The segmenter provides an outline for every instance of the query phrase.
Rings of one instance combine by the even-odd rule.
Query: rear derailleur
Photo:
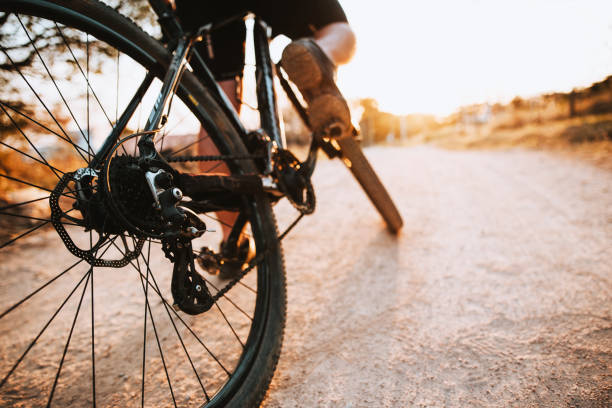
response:
[[[171,287],[175,307],[190,315],[196,315],[208,311],[214,303],[214,299],[209,290],[204,279],[195,269],[193,248],[190,239],[179,238],[174,240],[162,240],[163,249],[165,254],[174,264]]]
[[[192,246],[192,239],[202,236],[206,231],[206,225],[192,210],[181,204],[183,193],[174,183],[175,177],[174,171],[163,163],[150,163],[146,166],[145,178],[154,200],[154,205],[162,222],[160,238],[162,243],[162,248],[167,258],[174,263],[171,286],[171,291],[174,301],[174,307],[190,315],[196,315],[208,311],[214,303],[214,299],[209,290],[204,279],[196,270],[194,260],[194,252]]]

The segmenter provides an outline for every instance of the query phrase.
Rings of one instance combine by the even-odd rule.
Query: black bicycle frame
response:
[[[198,74],[198,79],[218,103],[220,107],[244,141],[247,142],[247,133],[229,99],[219,85],[197,49],[192,46],[198,33],[185,33],[170,6],[163,0],[148,0],[156,14],[169,49],[174,49],[174,55],[167,69],[160,94],[149,117],[146,130],[152,132],[142,137],[140,142],[141,152],[150,157],[156,155],[152,141],[158,126],[164,122],[163,114],[169,99],[176,89],[187,55],[190,64]],[[256,92],[261,128],[278,148],[286,148],[286,143],[282,130],[274,84],[275,66],[271,60],[269,47],[270,29],[263,20],[256,17],[254,23],[253,37],[256,62]],[[118,141],[121,133],[138,106],[140,100],[151,84],[154,76],[151,72],[145,78],[111,132],[91,162],[90,167],[96,168],[103,162]],[[278,76],[293,105],[308,126],[305,111],[282,76]],[[237,15],[222,21],[209,24],[200,28],[200,34],[204,34],[238,19],[243,19],[245,15]],[[316,142],[313,138],[307,167],[314,168],[314,159],[316,155]],[[157,154],[157,159],[163,160]]]
[[[274,66],[271,60],[269,48],[270,31],[268,26],[260,19],[256,18],[254,24],[253,34],[254,40],[254,46],[256,61],[256,88],[259,114],[261,127],[273,141],[275,141],[278,147],[285,148],[286,142],[281,131],[280,122],[274,85]]]
[[[255,17],[254,32],[254,45],[256,61],[256,75],[257,79],[256,88],[258,107],[260,117],[261,127],[266,133],[280,148],[284,148],[286,144],[281,129],[274,84],[274,66],[269,53],[270,28],[260,19]],[[190,63],[199,74],[198,78],[206,88],[210,90],[224,112],[230,119],[245,141],[246,132],[240,121],[237,113],[229,100],[216,81],[197,49],[192,49]],[[173,46],[177,44],[177,39],[185,35],[169,5],[162,0],[148,0],[157,15],[164,34],[169,40],[169,44]],[[238,15],[210,25],[207,30],[211,31],[237,19],[242,19],[244,15]]]
[[[219,104],[219,106],[243,139],[246,140],[246,130],[242,125],[236,111],[227,97],[214,78],[206,64],[193,45],[192,37],[183,31],[170,6],[163,0],[148,0],[157,16],[169,48],[174,50],[174,55],[165,75],[162,89],[149,117],[146,130],[154,132],[161,122],[163,125],[163,114],[172,93],[176,90],[187,56],[191,56],[190,63],[199,73],[198,78]],[[121,134],[156,75],[149,73],[144,79],[102,146],[92,159],[89,167],[96,168],[101,165],[118,141]],[[141,140],[140,146],[148,145],[147,155],[154,155],[154,148],[151,141],[155,133],[152,133]],[[208,30],[214,29],[213,24],[202,28]],[[216,26],[225,25],[227,21],[217,24]],[[239,16],[232,19],[243,17]]]

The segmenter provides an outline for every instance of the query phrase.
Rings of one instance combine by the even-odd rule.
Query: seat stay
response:
[[[271,59],[269,47],[269,28],[261,18],[256,17],[254,22],[253,37],[256,65],[256,88],[258,107],[260,118],[261,126],[271,139],[276,142],[277,146],[281,148],[286,148],[286,141],[283,133],[281,129],[281,122],[278,110],[277,101],[274,84],[274,66]]]

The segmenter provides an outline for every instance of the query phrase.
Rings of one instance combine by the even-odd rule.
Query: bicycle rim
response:
[[[263,197],[249,202],[250,226],[248,232],[259,250],[271,249],[257,269],[202,316],[188,316],[171,308],[170,280],[172,267],[156,241],[148,238],[138,256],[121,269],[92,266],[70,254],[54,230],[50,228],[49,193],[65,174],[86,166],[108,133],[147,71],[162,76],[166,53],[158,44],[107,7],[93,1],[10,1],[0,4],[0,14],[4,20],[0,37],[3,83],[12,91],[1,94],[0,179],[0,224],[7,229],[0,239],[1,275],[4,282],[0,310],[0,405],[112,406],[197,406],[258,405],[272,376],[280,350],[285,311],[284,271],[271,208]],[[180,134],[188,129],[184,122],[205,126],[223,154],[246,154],[238,136],[208,94],[188,74],[179,92],[182,102],[176,100],[164,134],[157,138],[158,148],[168,155],[189,153],[198,140],[192,127],[190,138]],[[101,241],[95,256],[114,258],[136,249],[139,240],[128,233],[102,237],[79,226],[79,211],[70,207],[78,191],[66,189],[57,202],[67,216],[62,222],[77,244],[89,250]],[[155,83],[128,125],[133,134],[145,122],[155,95]],[[193,245],[214,247],[220,240],[220,234],[207,233]],[[225,283],[203,273],[213,294]],[[251,170],[250,164],[227,163],[235,173]],[[219,232],[220,222],[211,213],[202,219]],[[134,145],[122,145],[123,155],[133,155]],[[220,163],[211,163],[204,171],[214,172]],[[132,79],[139,66],[143,71]]]

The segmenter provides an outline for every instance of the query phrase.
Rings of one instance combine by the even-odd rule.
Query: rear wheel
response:
[[[274,217],[266,197],[253,197],[244,204],[249,221],[247,230],[263,260],[207,312],[193,317],[172,308],[171,280],[173,264],[164,256],[160,241],[123,231],[104,234],[96,232],[109,215],[78,208],[79,185],[73,178],[56,196],[56,211],[61,211],[61,223],[73,244],[97,259],[123,260],[121,269],[74,256],[52,226],[49,197],[65,174],[87,167],[147,74],[161,77],[169,56],[165,48],[111,8],[92,0],[70,1],[21,0],[0,2],[0,227],[0,280],[3,288],[0,303],[0,406],[135,406],[253,406],[260,403],[271,380],[280,353],[286,306],[285,277]],[[157,147],[168,157],[192,153],[202,124],[223,155],[247,155],[238,133],[210,95],[190,74],[184,76],[164,132],[156,138]],[[140,131],[161,83],[156,79],[141,101],[123,136]],[[192,242],[196,252],[202,247],[216,248],[221,239],[220,221],[205,213],[200,218],[214,231]],[[228,282],[200,271],[213,295]],[[251,162],[227,162],[233,173],[240,174],[256,170]],[[134,156],[135,144],[127,140],[118,151],[122,156]],[[89,173],[95,190],[99,175]],[[219,163],[212,162],[207,171],[214,172]]]

